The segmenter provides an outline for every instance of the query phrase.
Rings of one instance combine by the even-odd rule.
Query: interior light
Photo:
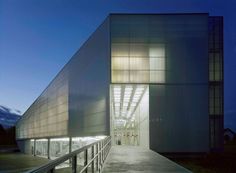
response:
[[[136,106],[136,103],[131,103],[131,106],[134,107]]]
[[[132,98],[135,99],[139,99],[141,97],[138,95],[136,95]]]
[[[125,95],[131,95],[132,92],[130,91],[125,91]]]
[[[136,90],[135,93],[136,94],[141,94],[145,91]]]
[[[114,90],[121,90],[121,86],[116,86],[115,85]]]
[[[135,89],[144,90],[144,86],[139,86]]]
[[[125,88],[125,92],[131,92],[133,89],[134,88]]]
[[[132,95],[130,94],[125,93],[124,96],[125,97],[130,97]]]
[[[123,103],[123,106],[128,106],[128,103]]]
[[[134,99],[133,98],[132,103],[137,103],[138,101],[138,99]]]

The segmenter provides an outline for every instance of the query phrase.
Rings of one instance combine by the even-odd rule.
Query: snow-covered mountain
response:
[[[9,108],[5,106],[0,105],[0,125],[5,128],[8,128],[14,126],[17,121],[21,116],[21,114],[20,116],[21,112],[17,110]]]

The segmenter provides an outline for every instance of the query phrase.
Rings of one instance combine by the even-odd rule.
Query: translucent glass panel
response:
[[[51,139],[50,142],[50,158],[54,159],[64,155],[68,153],[69,153],[69,138],[57,138],[55,139]]]
[[[134,43],[130,44],[124,43],[112,43],[112,53],[111,51],[112,58],[112,82],[115,83],[165,83],[165,48],[163,44],[154,44]]]
[[[74,56],[69,63],[69,111],[68,132],[70,136],[84,136],[105,135],[109,135],[109,93],[110,75],[109,71],[110,67],[110,38],[109,25],[110,20],[108,17],[107,20],[103,22],[80,49]]]
[[[223,97],[224,99],[223,92],[223,57],[223,18],[221,17],[210,17],[209,20],[209,103],[210,125],[210,133],[211,137],[210,144],[212,150],[218,150],[223,148],[223,117],[224,112],[223,101],[224,103]]]
[[[208,15],[206,14],[184,14],[162,15],[131,15],[111,15],[111,66],[111,77],[112,83],[171,83],[169,84],[178,83],[207,83],[208,79]]]
[[[220,17],[210,17],[209,20],[209,80],[212,81],[222,81],[223,79],[223,19]]]
[[[16,132],[17,130],[16,136],[18,139],[27,138],[34,138],[54,136],[59,136],[67,134],[68,116],[68,86],[67,79],[65,71],[56,77],[53,81],[41,95],[36,100],[24,114],[16,126]]]
[[[36,140],[36,143],[35,154],[42,157],[48,157],[48,140],[46,139],[38,139],[40,140]]]
[[[213,115],[222,115],[223,113],[223,89],[221,85],[215,85],[213,86],[214,85],[210,86],[209,93],[209,97],[210,101],[209,102],[209,106],[210,114]]]

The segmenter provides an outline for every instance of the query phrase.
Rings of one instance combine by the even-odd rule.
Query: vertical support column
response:
[[[34,139],[34,148],[33,155],[36,156],[36,139]]]
[[[72,137],[69,137],[69,153],[71,153],[72,149]]]
[[[87,148],[84,152],[84,165],[85,167],[88,163],[88,150]],[[89,172],[88,171],[87,167],[85,170],[85,173]]]
[[[50,138],[48,138],[48,148],[47,149],[48,159],[50,159]]]

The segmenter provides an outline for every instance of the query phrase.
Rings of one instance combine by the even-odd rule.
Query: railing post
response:
[[[88,162],[88,150],[87,148],[84,152],[84,166],[87,166]],[[86,168],[85,171],[85,173],[89,172],[88,171],[88,168]]]
[[[95,163],[94,158],[94,146],[95,148],[94,144],[92,147],[91,154],[91,158],[93,159],[91,167],[92,167],[92,173],[94,173],[94,168],[95,164],[93,163]]]
[[[76,155],[72,157],[72,173],[76,173],[77,171],[77,155]]]
[[[104,151],[105,149],[105,154],[104,159],[105,157],[104,161],[105,161],[107,154],[107,149],[108,145],[107,144],[107,139],[105,142],[105,147]]]
[[[101,151],[102,147],[101,146],[101,142],[99,142],[99,173],[101,170],[101,165],[102,155]]]
[[[102,140],[102,165],[104,161],[104,140]]]
[[[95,170],[98,170],[99,162],[99,156],[98,152],[99,154],[98,148],[99,150],[98,146],[98,142],[96,145],[96,150],[97,158],[96,167],[97,169]]]
[[[72,151],[72,137],[69,137],[69,153],[73,152]],[[73,165],[72,160],[73,159],[69,159],[69,163],[71,164],[72,163]]]
[[[102,171],[101,170],[102,160],[102,145],[100,141],[99,143],[99,165],[98,172]]]
[[[55,173],[55,168],[53,168],[49,171],[47,172],[51,173]]]

